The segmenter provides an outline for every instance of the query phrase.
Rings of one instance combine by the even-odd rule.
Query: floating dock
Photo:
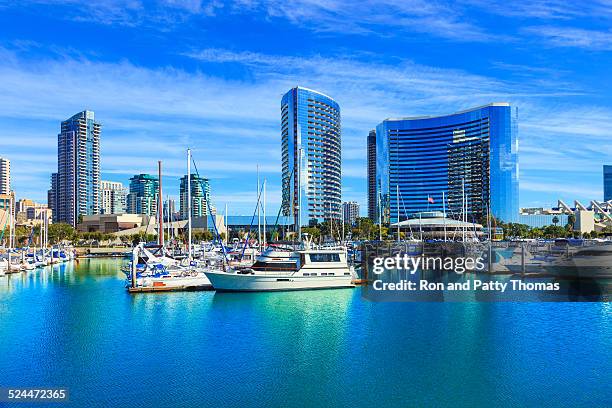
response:
[[[128,287],[128,293],[140,293],[161,292],[184,291],[210,291],[214,290],[212,285],[202,285],[198,286],[162,286],[132,287]]]

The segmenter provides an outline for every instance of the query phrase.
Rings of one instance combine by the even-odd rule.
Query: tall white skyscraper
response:
[[[11,175],[10,160],[2,157],[0,157],[0,194],[9,194],[11,187],[10,188],[11,182]]]
[[[56,180],[52,180],[52,189],[55,181],[55,190],[52,194],[55,208],[53,208],[55,220],[76,226],[80,215],[90,215],[99,213],[100,207],[100,144],[101,124],[95,121],[94,112],[90,111],[82,111],[61,123],[61,131],[58,135],[58,170]]]

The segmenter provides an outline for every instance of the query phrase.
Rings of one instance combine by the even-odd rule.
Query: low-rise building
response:
[[[543,227],[551,225],[565,226],[572,223],[571,216],[573,219],[573,230],[582,233],[589,233],[595,231],[600,231],[608,227],[612,226],[612,201],[600,201],[594,200],[590,201],[589,205],[585,205],[576,199],[571,207],[562,200],[558,200],[558,206],[550,209],[542,208],[524,208],[520,210],[519,222],[534,227]]]
[[[220,215],[207,215],[209,216],[195,217],[192,218],[192,232],[196,232],[206,230],[214,231],[216,222],[216,228],[219,234],[225,234],[227,231],[224,221],[224,217]],[[153,218],[149,220],[144,220],[142,224],[132,228],[116,231],[115,235],[118,237],[144,233],[157,234],[158,226],[155,219]],[[168,223],[164,223],[163,227],[166,232],[170,228],[172,236],[184,236],[188,228],[188,220],[180,220]]]
[[[399,229],[409,238],[431,238],[436,239],[459,240],[465,238],[477,238],[483,236],[483,226],[477,223],[465,222],[446,217],[444,213],[439,211],[430,211],[417,213],[412,215],[406,220],[399,222]],[[389,233],[394,234],[398,226],[398,223],[391,223]]]
[[[90,232],[113,233],[120,231],[137,228],[148,224],[149,216],[137,214],[97,214],[95,215],[83,216],[82,222],[78,224],[77,229],[80,232]]]

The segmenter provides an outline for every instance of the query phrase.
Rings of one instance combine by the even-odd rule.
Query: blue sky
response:
[[[261,175],[268,179],[268,208],[274,212],[280,201],[280,97],[295,84],[315,89],[334,97],[341,105],[343,133],[343,199],[359,201],[365,214],[365,141],[369,130],[388,117],[449,113],[495,101],[507,101],[519,107],[520,206],[551,206],[560,198],[568,201],[602,199],[602,163],[612,164],[611,98],[612,2],[608,0],[571,4],[562,1],[496,2],[480,0],[442,1],[402,0],[346,2],[337,0],[212,2],[167,0],[152,1],[0,0],[0,155],[12,159],[13,186],[19,196],[45,201],[51,172],[56,168],[56,140],[60,121],[83,109],[91,109],[102,124],[102,179],[126,182],[134,173],[155,172],[157,160],[164,160],[166,192],[178,196],[178,177],[185,173],[185,148],[191,146],[201,174],[210,178],[214,204],[221,209],[228,202],[230,214],[250,214],[254,208],[256,181],[255,165],[259,163]]]

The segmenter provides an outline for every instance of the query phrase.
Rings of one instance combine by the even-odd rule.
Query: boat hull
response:
[[[315,277],[301,276],[267,275],[260,275],[240,274],[221,272],[205,272],[213,287],[217,291],[240,292],[282,291],[322,289],[345,288],[355,287],[352,283],[352,276],[319,276]]]
[[[148,277],[139,279],[139,286],[146,287],[155,287],[178,288],[191,288],[212,287],[211,283],[207,276],[202,273],[196,276],[178,277],[162,277],[158,278]]]

